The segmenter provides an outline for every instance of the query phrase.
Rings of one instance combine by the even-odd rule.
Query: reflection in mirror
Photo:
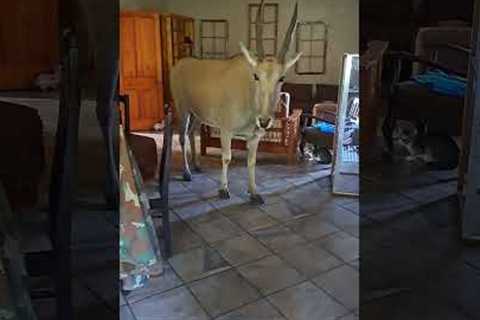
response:
[[[332,183],[333,193],[347,195],[359,195],[359,99],[359,58],[358,54],[345,54],[343,60],[343,64],[341,80],[339,91],[337,119],[337,129],[335,133],[334,144],[334,150],[335,154],[332,169]]]

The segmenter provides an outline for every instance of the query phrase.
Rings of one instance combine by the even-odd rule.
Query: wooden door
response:
[[[463,138],[462,155],[459,170],[459,194],[463,211],[462,216],[463,225],[462,232],[462,236],[464,240],[480,241],[480,134],[480,37],[478,33],[480,30],[480,1],[476,1],[475,4],[471,48],[468,77],[468,84],[465,101],[463,129]]]
[[[161,54],[161,41],[159,15],[155,13],[147,12],[122,12],[120,19],[120,90],[121,94],[128,95],[130,100],[130,125],[132,130],[152,130],[154,124],[163,120],[163,104],[164,100],[163,95],[162,65]]]
[[[23,89],[33,88],[33,80],[38,73],[51,71],[59,63],[58,44],[58,0],[17,0],[13,1],[2,1],[0,7],[0,90]]]

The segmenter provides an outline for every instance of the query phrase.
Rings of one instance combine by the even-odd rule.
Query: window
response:
[[[327,25],[321,21],[317,21],[315,22],[302,22],[298,24],[297,31],[297,37],[296,48],[297,52],[304,52],[297,63],[295,69],[297,74],[325,74],[326,70],[327,37]]]
[[[275,56],[277,52],[277,44],[278,22],[278,4],[264,4],[263,17],[263,44],[266,57],[267,56]],[[256,43],[255,25],[257,12],[259,8],[259,4],[249,4],[249,25],[248,31],[249,37],[248,46],[251,50],[256,48]]]
[[[200,43],[201,57],[204,58],[223,59],[227,57],[227,44],[229,35],[228,24],[228,20],[212,20],[202,19],[200,25]]]

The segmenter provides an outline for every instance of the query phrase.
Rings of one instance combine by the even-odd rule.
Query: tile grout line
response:
[[[277,257],[288,266],[295,270],[301,275],[303,275],[303,273],[299,271],[288,263],[282,258],[276,254],[273,250],[257,239],[251,232],[234,221],[227,216],[225,214],[222,210],[219,210],[221,215],[232,223],[234,224],[242,230],[249,236],[257,241],[259,241],[271,255]],[[264,299],[266,299],[270,305],[286,319],[288,319],[282,312],[267,299],[268,295],[264,295],[258,287],[252,283],[241,274],[237,267],[233,266],[227,261],[225,262],[229,263],[237,275],[241,278],[254,289],[256,290],[260,298],[254,301],[250,302],[251,303]],[[219,317],[225,314],[238,310],[244,306],[250,304],[248,303],[217,316]],[[287,287],[271,293],[272,294],[276,293],[280,291],[289,288]],[[220,255],[223,259],[223,255],[219,251],[214,248]],[[258,261],[268,256],[268,255],[255,260]],[[242,264],[245,265],[253,263],[252,261]],[[301,283],[303,282],[292,285],[291,288]],[[223,241],[229,240],[228,238]]]
[[[319,289],[335,301],[344,307],[348,312],[349,313],[354,312],[354,310],[357,310],[359,306],[357,308],[351,309],[342,302],[332,294],[329,293],[326,289],[319,285],[312,279],[311,281],[313,285]],[[355,269],[347,264],[344,264],[333,268],[326,272],[325,273],[332,271],[336,269],[347,266],[348,267],[353,269]],[[346,315],[343,315],[338,318],[340,318]],[[322,275],[320,274],[315,277]]]
[[[287,318],[278,308],[271,303],[268,297],[281,291],[298,285],[305,282],[310,282],[314,284],[312,278],[325,272],[309,277],[286,261],[276,252],[254,236],[251,232],[234,221],[225,214],[222,209],[211,204],[211,202],[189,188],[185,187],[189,193],[193,193],[195,197],[200,197],[200,200],[208,203],[214,209],[211,211],[218,211],[222,216],[245,232],[245,234],[260,242],[262,246],[274,256],[278,258],[288,266],[297,271],[300,275],[304,276],[306,280],[300,282],[265,295],[253,284],[240,273],[238,268],[244,265],[250,264],[270,256],[268,255],[234,266],[226,260],[222,253],[215,248],[214,244],[224,241],[230,240],[237,237],[241,237],[243,235],[235,235],[233,237],[210,243],[206,241],[202,236],[195,231],[189,223],[176,212],[175,208],[171,208],[182,223],[185,223],[188,229],[204,241],[203,247],[208,247],[222,257],[228,265],[228,269],[217,272],[202,278],[186,282],[176,271],[172,266],[168,260],[167,263],[178,278],[182,280],[182,284],[169,289],[143,298],[135,302],[136,303],[153,296],[167,292],[180,287],[185,286],[194,297],[197,302],[211,319],[212,317],[203,306],[189,287],[191,284],[219,274],[234,270],[237,275],[241,277],[244,281],[252,286],[259,294],[259,299],[247,303],[219,315],[216,318],[239,309],[246,305],[251,304],[263,299],[267,300],[268,303],[284,317]],[[291,232],[299,236],[308,243],[319,239],[311,240],[299,235],[288,226],[291,221],[285,222],[269,215],[263,208],[258,208],[274,220],[278,225],[286,228]],[[280,197],[283,201],[290,202],[281,197],[281,193],[271,195]],[[348,234],[351,235],[340,227],[339,229]],[[127,298],[127,304],[130,304]],[[341,265],[348,265],[346,263]],[[324,271],[327,272],[332,269]],[[240,195],[239,198],[243,199]],[[313,184],[315,181],[311,181]],[[343,259],[338,260],[343,261]]]
[[[303,283],[309,282],[316,287],[313,278],[330,271],[335,268],[330,269],[318,274],[311,277],[305,274],[294,266],[292,265],[276,252],[254,236],[249,230],[243,229],[249,236],[258,241],[268,250],[272,253],[272,255],[280,259],[281,261],[301,275],[306,278],[304,280],[299,282],[283,288],[272,292],[267,295],[265,295],[253,284],[241,274],[237,267],[233,267],[240,276],[248,283],[258,290],[263,299],[266,299],[271,306],[287,319],[289,318],[276,306],[270,301],[269,297],[284,290],[290,289],[299,285]],[[298,234],[286,226],[293,234]],[[341,305],[347,310],[349,310],[342,303]],[[220,213],[228,219],[223,212]],[[343,258],[338,260],[343,262]],[[245,263],[245,265],[253,263],[251,262],[249,263]],[[257,260],[258,261],[266,257],[264,257]],[[238,227],[242,228],[239,224]],[[233,220],[232,223],[236,223]],[[269,229],[267,227],[263,229]],[[334,301],[338,301],[336,298]],[[345,263],[341,265],[345,265]],[[324,292],[324,290],[321,291]]]

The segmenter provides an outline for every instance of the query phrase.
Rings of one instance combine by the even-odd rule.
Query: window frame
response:
[[[229,34],[229,25],[228,20],[224,19],[200,19],[200,55],[202,59],[227,59],[227,53]],[[204,24],[211,23],[213,26],[213,36],[204,36]],[[213,39],[213,48],[214,52],[205,51],[204,44],[205,39]],[[225,36],[216,36],[216,25],[221,23],[225,26]],[[224,43],[223,48],[223,52],[216,51],[216,39],[222,39]]]
[[[273,48],[273,53],[269,53],[265,52],[265,56],[276,56],[277,52],[278,42],[278,34],[279,12],[279,7],[278,3],[265,3],[264,6],[263,17],[264,25],[273,24],[274,26],[274,38],[265,38],[263,34],[262,41],[274,41]],[[260,5],[257,3],[255,4],[248,4],[248,16],[247,20],[248,28],[247,45],[248,49],[252,49],[252,43],[256,40],[256,36],[254,32],[252,36],[252,27],[255,31],[255,18],[252,22],[253,10],[255,8],[259,9]],[[265,7],[273,7],[275,16],[273,21],[265,21]]]
[[[298,23],[296,34],[296,48],[297,52],[300,52],[302,42],[310,42],[310,53],[303,52],[302,56],[300,57],[299,62],[308,58],[309,62],[309,67],[308,71],[299,70],[300,63],[299,65],[298,61],[295,66],[295,71],[297,75],[322,75],[326,74],[327,66],[327,58],[328,36],[328,26],[326,22],[319,20],[314,21],[303,21]],[[322,38],[317,39],[313,38],[313,30],[316,25],[320,25],[323,26],[324,33]],[[323,52],[320,54],[314,54],[313,49],[312,43],[317,42],[323,43]],[[312,60],[316,59],[321,58],[322,64],[322,69],[318,71],[313,71],[312,66]],[[302,27],[306,26],[310,27],[310,39],[302,39],[301,37]]]

